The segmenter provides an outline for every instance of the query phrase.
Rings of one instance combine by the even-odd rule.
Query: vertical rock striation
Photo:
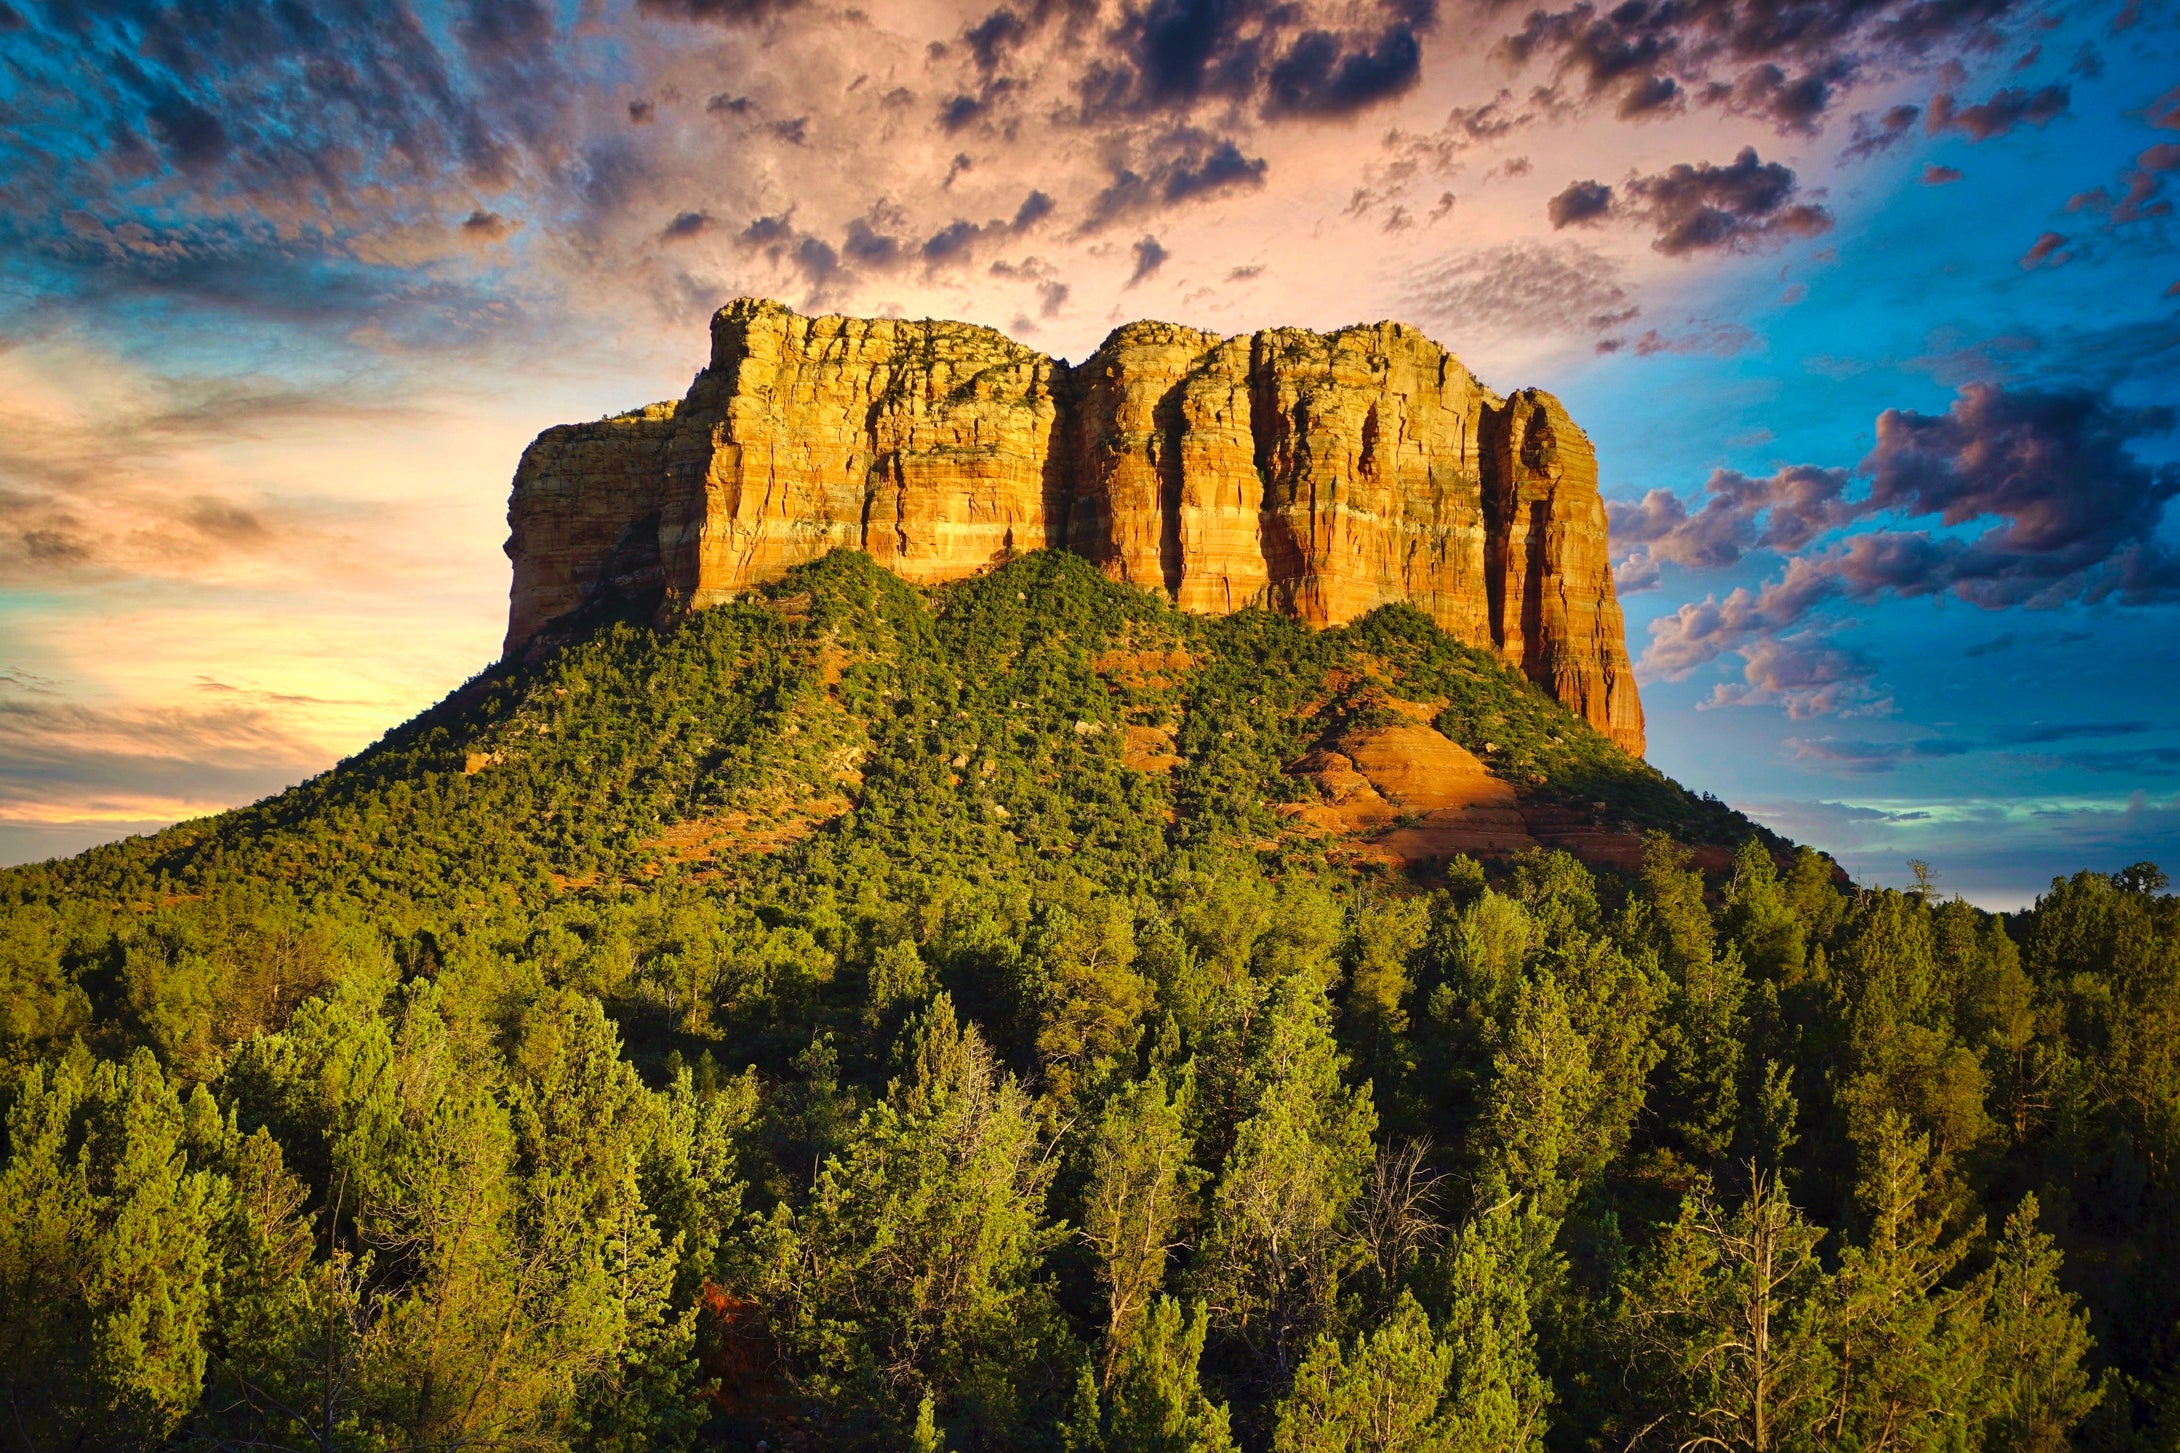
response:
[[[1124,326],[1074,368],[986,329],[950,322],[800,317],[777,303],[740,299],[714,317],[712,360],[682,401],[540,435],[518,468],[509,512],[514,573],[507,651],[522,651],[554,622],[612,600],[700,609],[838,547],[862,549],[920,584],[962,578],[1017,550],[1064,546],[1193,612],[1222,613],[1258,603],[1320,625],[1346,623],[1387,602],[1410,602],[1465,642],[1494,649],[1631,752],[1643,751],[1643,722],[1613,587],[1593,449],[1553,397],[1529,390],[1501,399],[1437,344],[1399,323],[1358,326],[1327,335],[1285,328],[1230,338],[1152,321]]]

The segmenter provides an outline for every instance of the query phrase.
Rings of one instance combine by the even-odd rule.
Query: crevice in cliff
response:
[[[1187,426],[1182,397],[1188,379],[1184,376],[1162,395],[1153,410],[1155,467],[1158,482],[1160,523],[1159,554],[1162,581],[1169,600],[1179,599],[1185,572],[1182,533],[1182,509],[1184,490],[1182,471],[1182,439]]]

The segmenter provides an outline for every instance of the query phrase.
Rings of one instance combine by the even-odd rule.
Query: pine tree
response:
[[[7,1161],[0,1173],[0,1384],[19,1438],[34,1446],[160,1440],[198,1403],[205,1379],[207,1342],[219,1289],[220,1233],[231,1209],[232,1182],[206,1164],[221,1151],[222,1121],[201,1086],[185,1102],[147,1049],[124,1062],[92,1061],[80,1052],[50,1066],[33,1065],[21,1081],[6,1116]]]
[[[1690,1197],[1652,1256],[1629,1273],[1620,1290],[1619,1335],[1636,1395],[1625,1440],[1631,1445],[1679,1449],[1708,1446],[1726,1453],[1771,1453],[1806,1446],[1828,1413],[1831,1361],[1823,1337],[1824,1274],[1815,1250],[1823,1232],[1807,1225],[1771,1177],[1758,1173],[1746,1200],[1729,1213],[1706,1194]]]
[[[1162,1296],[1136,1323],[1116,1364],[1105,1398],[1104,1453],[1235,1453],[1226,1406],[1211,1402],[1201,1388],[1198,1371],[1209,1321],[1200,1303],[1185,1313],[1177,1300]]]
[[[2038,1202],[2029,1194],[2007,1221],[1992,1264],[1976,1285],[1982,1312],[1981,1349],[1987,1371],[1977,1392],[1976,1407],[1988,1421],[1988,1447],[2008,1453],[2048,1453],[2066,1448],[2068,1434],[2099,1403],[2103,1390],[2092,1383],[2085,1365],[2093,1345],[2085,1312],[2059,1282],[2060,1256],[2051,1238],[2037,1229]]]
[[[1331,1305],[1341,1279],[1360,1256],[1360,1243],[1351,1233],[1371,1155],[1375,1119],[1366,1090],[1343,1083],[1344,1062],[1329,1034],[1324,998],[1313,986],[1293,978],[1279,981],[1254,1025],[1239,1094],[1248,1116],[1240,1122],[1210,1198],[1209,1223],[1196,1260],[1196,1282],[1215,1316],[1236,1331],[1266,1374],[1280,1382]]]
[[[1320,1337],[1301,1364],[1292,1390],[1279,1406],[1272,1443],[1273,1453],[1449,1453],[1464,1446],[1457,1438],[1457,1413],[1448,1392],[1455,1365],[1455,1351],[1438,1340],[1420,1304],[1404,1291],[1388,1319],[1344,1348],[1336,1337]]]
[[[1154,1071],[1146,1080],[1126,1085],[1110,1099],[1101,1119],[1091,1154],[1090,1178],[1084,1197],[1082,1236],[1096,1256],[1109,1303],[1099,1381],[1109,1384],[1114,1362],[1164,1282],[1168,1254],[1174,1249],[1200,1173],[1190,1163],[1191,1140],[1185,1127],[1190,1080],[1186,1076],[1170,1094],[1163,1071]]]

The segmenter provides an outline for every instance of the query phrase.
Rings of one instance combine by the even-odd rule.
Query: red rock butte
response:
[[[711,359],[685,397],[596,422],[548,428],[524,453],[510,496],[510,656],[553,636],[548,627],[611,600],[656,601],[665,613],[715,604],[839,547],[860,549],[919,585],[964,578],[1028,548],[1066,548],[1192,612],[1219,613],[1257,604],[1321,626],[1345,623],[1387,602],[1409,602],[1463,641],[1495,651],[1628,751],[1642,754],[1645,728],[1609,566],[1607,528],[1590,441],[1548,392],[1497,394],[1416,329],[1390,321],[1321,334],[1281,328],[1228,338],[1156,321],[1125,324],[1078,366],[1044,356],[990,329],[954,322],[800,316],[776,302],[742,298],[714,315]]]

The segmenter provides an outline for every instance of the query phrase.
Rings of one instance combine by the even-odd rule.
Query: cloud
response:
[[[1270,69],[1265,108],[1267,115],[1346,116],[1413,89],[1420,77],[1421,43],[1413,26],[1399,22],[1385,29],[1374,42],[1360,45],[1331,31],[1315,30],[1303,34]]]
[[[2055,759],[2059,764],[2092,772],[2136,776],[2180,776],[2180,747],[2154,747],[2130,750],[2068,753]]]
[[[2071,254],[2062,251],[2068,240],[2063,234],[2047,230],[2040,234],[2036,241],[2017,262],[2023,269],[2032,269],[2043,265],[2060,266],[2071,259]]]
[[[1168,259],[1169,254],[1154,236],[1144,236],[1133,246],[1134,266],[1126,286],[1132,287],[1142,282],[1158,271]]]
[[[1755,640],[1741,652],[1744,664],[1741,682],[1718,684],[1699,708],[1777,706],[1792,721],[1832,715],[1884,714],[1890,704],[1877,699],[1871,684],[1875,667],[1859,653],[1843,648],[1817,631],[1784,636],[1768,635]]]
[[[1920,178],[1921,184],[1927,186],[1945,185],[1962,179],[1963,173],[1955,168],[1934,163],[1925,165]]]
[[[678,20],[710,23],[732,26],[753,24],[793,8],[800,0],[637,0],[638,8],[645,13]]]
[[[2108,228],[2172,216],[2173,204],[2163,194],[2167,175],[2180,168],[2180,143],[2158,143],[2138,153],[2132,165],[2123,172],[2117,193],[2103,186],[2074,195],[2067,204],[2067,211],[2103,214]]]
[[[1269,164],[1262,158],[1248,158],[1232,140],[1216,140],[1187,129],[1161,136],[1152,149],[1165,153],[1142,163],[1142,171],[1125,165],[1116,169],[1109,184],[1093,199],[1081,230],[1087,233],[1186,202],[1202,199],[1222,192],[1254,190],[1263,184]]]
[[[1591,180],[1574,182],[1550,199],[1547,205],[1547,217],[1555,231],[1569,226],[1600,221],[1610,213],[1613,201],[1612,187]]]
[[[1867,700],[1858,658],[1839,652],[1812,618],[1830,601],[1947,595],[1990,609],[2110,600],[2142,604],[2180,600],[2180,558],[2160,538],[2167,505],[2180,491],[2180,464],[2148,464],[2135,447],[2172,431],[2176,412],[2169,407],[2127,408],[2087,389],[2014,389],[1981,382],[1965,386],[1942,416],[1892,408],[1878,416],[1874,446],[1854,470],[1869,486],[1864,497],[1847,499],[1845,472],[1798,466],[1758,481],[1727,471],[1714,472],[1703,509],[1692,513],[1669,492],[1653,491],[1637,504],[1612,506],[1617,543],[1635,546],[1617,572],[1630,591],[1654,585],[1662,561],[1694,570],[1727,568],[1759,547],[1789,555],[1783,573],[1772,582],[1691,603],[1654,622],[1640,663],[1646,675],[1677,679],[1730,653],[1744,659],[1744,683],[1719,687],[1712,704],[1785,703],[1793,716]],[[1852,528],[1880,516],[1935,520],[1942,529]],[[1793,554],[1835,531],[1843,538],[1812,553]]]
[[[0,350],[0,576],[44,585],[122,579],[229,581],[280,569],[289,554],[323,546],[336,521],[299,489],[277,499],[261,498],[236,480],[243,446],[413,420],[412,410],[344,389],[311,390],[260,377],[177,377],[143,373],[114,358],[38,341]]]
[[[1914,70],[1936,56],[1988,43],[2014,7],[2006,0],[1723,0],[1700,5],[1624,4],[1602,7],[1585,1],[1561,10],[1531,9],[1519,29],[1501,39],[1498,52],[1512,63],[1547,62],[1557,82],[1574,82],[1586,102],[1609,102],[1622,118],[1636,118],[1688,104],[1769,120],[1780,132],[1808,132],[1866,75]]]
[[[2003,136],[2022,125],[2042,127],[2066,111],[2070,98],[2068,86],[2055,84],[2032,91],[2022,88],[2001,88],[1985,102],[1961,107],[1950,91],[1941,91],[1931,102],[1926,121],[1926,131],[1932,135],[1955,130],[1978,142]]]
[[[2031,744],[2132,735],[2152,730],[2153,723],[2139,720],[2062,723],[2035,723],[2020,727],[2006,728],[1996,734],[2001,742]]]
[[[1921,115],[1920,107],[1910,104],[1897,104],[1873,118],[1869,113],[1859,113],[1852,118],[1852,140],[1842,153],[1848,159],[1865,160],[1885,152],[1912,136],[1914,125]]]
[[[1634,547],[1615,569],[1623,591],[1655,586],[1658,566],[1667,562],[1692,570],[1720,570],[1736,565],[1750,551],[1760,549],[1789,553],[1803,549],[1815,538],[1852,523],[1864,510],[1844,499],[1850,472],[1797,464],[1758,478],[1728,469],[1716,469],[1704,486],[1704,505],[1692,515],[1682,499],[1666,490],[1651,490],[1636,504],[1608,500],[1611,540],[1616,548]]]
[[[1780,163],[1762,163],[1753,147],[1744,147],[1730,164],[1682,163],[1656,174],[1631,176],[1619,191],[1595,181],[1574,182],[1547,202],[1547,217],[1555,229],[1615,219],[1642,223],[1656,230],[1653,248],[1672,257],[1709,251],[1752,252],[1793,238],[1820,235],[1832,226],[1832,215],[1821,205],[1795,201],[1799,186],[1794,171]]]
[[[236,700],[201,709],[183,706],[102,708],[0,692],[0,822],[12,824],[114,819],[133,824],[196,815],[273,793],[327,764],[321,748],[292,734],[274,706]]]
[[[1428,4],[1313,5],[1282,0],[1152,0],[1148,5],[1127,7],[1109,36],[1118,46],[1085,64],[1075,85],[1081,115],[1091,121],[1119,114],[1186,113],[1205,103],[1253,109],[1267,118],[1348,116],[1411,90],[1420,76],[1423,36],[1430,30],[1435,10]],[[1066,13],[1061,6],[1038,6],[1014,25],[1003,25],[1005,45]],[[1001,44],[976,53],[997,59]]]
[[[1570,243],[1518,243],[1458,253],[1413,273],[1404,291],[1403,308],[1425,323],[1459,326],[1467,336],[1522,336],[1597,333],[1624,325],[1639,311],[1621,282],[1619,265],[1598,253]]]
[[[660,240],[670,242],[684,240],[696,237],[710,229],[713,223],[712,217],[707,213],[699,211],[688,211],[676,215],[660,232]]]
[[[2176,418],[2172,407],[2127,408],[2090,389],[2007,389],[1991,384],[1969,384],[1943,416],[1888,409],[1877,420],[1875,446],[1858,468],[1871,479],[1870,508],[1914,516],[1936,516],[1948,527],[1989,519],[1999,522],[1970,540],[1916,535],[1915,573],[1891,579],[1877,569],[1864,576],[1855,557],[1841,562],[1841,575],[1858,589],[1888,588],[1912,594],[1948,590],[1966,601],[1991,607],[2112,598],[2136,602],[2180,598],[2180,564],[2158,539],[2167,504],[2180,490],[2180,464],[2144,464],[2135,446],[2170,433]]]
[[[1779,163],[1762,163],[1753,147],[1744,147],[1730,165],[1678,164],[1660,174],[1632,179],[1626,188],[1629,209],[1658,232],[1652,247],[1670,256],[1712,250],[1751,251],[1796,237],[1818,236],[1832,227],[1831,214],[1821,206],[1793,201],[1797,188],[1795,172]]]
[[[1670,335],[1651,328],[1634,340],[1632,346],[1637,356],[1644,357],[1666,354],[1730,357],[1748,350],[1758,343],[1757,335],[1745,325],[1717,320],[1691,321],[1692,327]]]
[[[1957,739],[1933,738],[1905,741],[1875,741],[1826,737],[1816,738],[1789,737],[1785,743],[1798,761],[1820,764],[1859,774],[1890,772],[1904,762],[1948,759],[1979,750],[1978,744]]]

